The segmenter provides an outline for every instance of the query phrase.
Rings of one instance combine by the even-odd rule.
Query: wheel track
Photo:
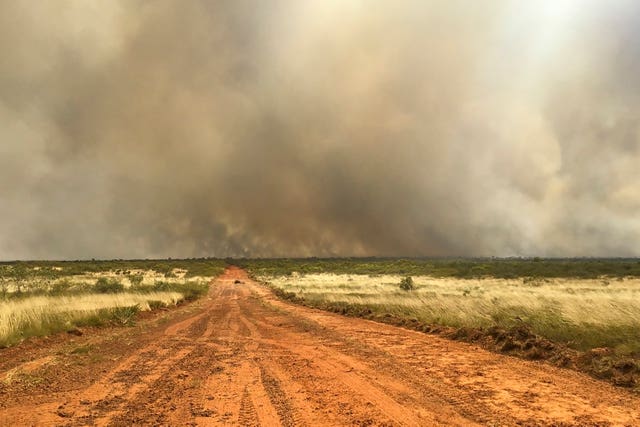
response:
[[[64,411],[73,414],[75,419],[83,423],[93,423],[100,419],[109,420],[112,413],[117,413],[126,402],[145,390],[158,378],[165,374],[169,370],[176,359],[181,359],[187,356],[193,348],[162,348],[154,346],[153,348],[147,348],[131,357],[103,377],[96,383],[79,393],[73,398],[63,404]],[[79,425],[74,421],[70,421],[67,425]]]
[[[279,417],[280,423],[283,427],[291,427],[296,426],[295,417],[287,396],[283,391],[276,377],[269,374],[263,365],[260,365],[260,380],[269,398]]]
[[[362,377],[357,371],[363,370],[363,365],[354,361],[349,357],[338,351],[331,351],[324,345],[321,352],[312,346],[298,344],[294,334],[289,330],[278,330],[278,339],[268,339],[262,338],[261,329],[265,331],[273,330],[273,326],[259,319],[265,318],[262,312],[251,313],[255,323],[251,323],[244,315],[240,319],[252,332],[252,336],[271,347],[269,351],[271,361],[280,361],[281,367],[290,367],[293,362],[310,361],[306,368],[311,368],[316,374],[312,377],[312,382],[318,382],[326,384],[338,382],[351,391],[350,401],[357,400],[370,407],[368,412],[379,412],[391,422],[398,425],[421,426],[428,422],[437,423],[437,420],[418,417],[416,412],[409,409],[398,402],[389,391],[398,390],[404,392],[408,391],[407,387],[391,378],[378,379]],[[324,394],[323,390],[316,389],[307,393],[313,395]],[[347,411],[350,404],[343,403]],[[279,355],[284,349],[284,355]],[[247,307],[245,312],[250,313]]]
[[[240,407],[238,419],[238,424],[244,426],[252,427],[256,427],[260,426],[260,424],[256,410],[251,397],[248,391],[248,387],[246,385],[243,393]]]
[[[181,361],[190,356],[196,347],[191,340],[202,335],[210,321],[210,317],[207,312],[189,318],[167,328],[161,341],[153,344],[140,350],[126,360],[88,389],[83,391],[81,398],[76,398],[72,403],[64,405],[64,410],[74,414],[75,421],[71,421],[67,425],[78,425],[78,422],[100,425],[126,425],[126,420],[122,420],[122,415],[131,401],[135,401],[148,390],[154,387],[160,379],[166,376]]]

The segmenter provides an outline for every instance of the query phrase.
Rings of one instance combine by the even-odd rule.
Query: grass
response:
[[[184,298],[182,294],[177,292],[150,292],[141,293],[93,294],[55,297],[41,296],[0,302],[0,347],[5,347],[16,343],[27,337],[40,336],[71,329],[82,326],[99,326],[108,323],[115,323],[121,325],[129,325],[139,310],[150,310],[152,303],[160,302],[165,306],[175,305]]]
[[[382,275],[378,276],[321,274],[279,276],[264,276],[260,278],[286,293],[294,294],[310,305],[344,307],[357,311],[365,308],[376,314],[387,314],[431,324],[455,327],[487,328],[496,326],[506,328],[526,325],[536,334],[582,351],[600,347],[611,347],[624,354],[640,353],[640,337],[637,332],[640,328],[640,279],[628,279],[609,282],[598,279],[509,279],[491,278],[469,279],[440,278],[425,276],[413,277],[413,290],[402,290],[399,285],[407,278],[397,275]]]
[[[226,261],[219,259],[188,259],[186,260],[103,260],[81,261],[30,261],[0,262],[0,278],[29,281],[35,279],[59,279],[71,276],[86,275],[90,273],[102,273],[111,272],[118,275],[126,275],[134,271],[152,271],[167,277],[175,277],[176,273],[184,272],[186,278],[205,277],[215,277],[222,273],[226,265]]]
[[[184,293],[188,301],[203,294],[209,286],[205,284],[216,276],[190,276],[184,270],[168,276],[153,270],[116,270],[114,271],[78,273],[70,276],[54,277],[49,277],[37,275],[18,277],[11,275],[0,276],[0,300],[17,299],[38,296],[74,295],[92,293],[115,293],[127,291],[136,293],[157,290],[173,290]]]
[[[209,287],[208,282],[214,277],[222,273],[226,265],[223,260],[162,260],[53,262],[45,261],[0,263],[0,348],[12,345],[30,336],[41,336],[82,326],[97,326],[107,324],[130,325],[139,311],[161,308],[196,299],[207,293]]]

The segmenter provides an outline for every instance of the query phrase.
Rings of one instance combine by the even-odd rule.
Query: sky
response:
[[[331,256],[472,256],[623,257],[640,255],[640,2],[633,0],[445,0],[218,0],[154,0],[64,1],[45,0],[0,2],[0,260],[39,259]]]

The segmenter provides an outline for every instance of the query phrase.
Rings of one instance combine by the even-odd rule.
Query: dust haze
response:
[[[640,256],[640,3],[631,0],[462,1],[297,0],[251,1],[44,1],[36,2],[0,1],[0,259],[231,256],[463,255],[482,256]]]

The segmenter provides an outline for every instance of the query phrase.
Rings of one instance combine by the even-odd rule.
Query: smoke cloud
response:
[[[484,256],[640,256],[640,54],[640,5],[634,0],[545,0],[529,3],[512,0],[469,1],[293,0],[256,1],[240,0],[132,0],[45,2],[0,2],[0,259],[231,256],[463,255]]]

